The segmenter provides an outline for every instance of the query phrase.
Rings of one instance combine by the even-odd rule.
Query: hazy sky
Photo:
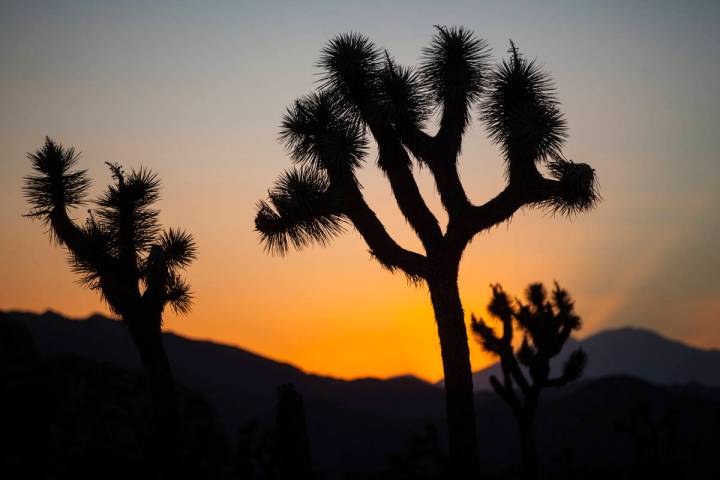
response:
[[[197,299],[191,316],[167,319],[167,327],[182,334],[232,343],[315,372],[345,377],[414,373],[433,380],[441,376],[438,340],[427,291],[379,268],[356,233],[351,230],[326,249],[315,247],[282,259],[265,255],[253,229],[255,203],[289,162],[276,136],[285,106],[314,87],[318,52],[332,35],[352,30],[365,33],[405,64],[414,64],[436,25],[464,25],[488,40],[497,57],[504,55],[511,37],[528,57],[539,59],[553,75],[571,129],[565,155],[596,167],[605,201],[596,210],[572,221],[525,209],[507,224],[475,239],[464,257],[459,281],[466,312],[484,313],[491,282],[501,282],[510,292],[519,292],[529,281],[559,281],[573,293],[585,324],[580,336],[620,325],[644,326],[697,345],[720,348],[720,302],[718,238],[720,234],[720,2],[534,2],[319,2],[196,2],[26,1],[1,4],[0,10],[0,309],[55,310],[78,317],[105,310],[97,295],[77,286],[61,251],[50,244],[40,225],[20,216],[28,209],[21,194],[22,177],[30,172],[25,154],[40,146],[46,134],[83,152],[82,166],[89,169],[97,191],[111,179],[103,161],[153,168],[163,179],[162,221],[169,226],[183,226],[197,236],[200,257],[188,272]],[[476,121],[465,140],[460,174],[472,198],[479,203],[503,188],[502,161]],[[388,187],[370,160],[361,177],[369,201],[397,239],[409,247],[419,247],[392,202]],[[433,184],[424,171],[418,176],[434,210],[441,214]],[[473,343],[473,365],[477,369],[489,361]]]

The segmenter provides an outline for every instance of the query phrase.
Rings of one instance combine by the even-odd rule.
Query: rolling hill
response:
[[[627,375],[660,385],[672,385],[696,382],[708,386],[720,386],[720,350],[700,349],[662,336],[650,330],[630,327],[599,332],[581,341],[569,340],[563,351],[552,363],[553,371],[560,372],[564,359],[579,346],[588,354],[588,365],[584,375],[585,379],[597,378],[616,375]],[[493,375],[501,376],[500,365],[496,363],[473,374],[474,390],[490,390],[489,378]]]

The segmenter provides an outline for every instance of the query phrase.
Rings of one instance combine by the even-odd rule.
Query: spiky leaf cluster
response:
[[[52,211],[56,209],[63,211],[83,204],[91,183],[86,170],[73,170],[81,155],[72,147],[66,148],[46,136],[43,146],[38,151],[28,154],[34,174],[24,177],[25,183],[23,189],[25,197],[32,207],[27,216],[47,222]]]
[[[502,61],[490,75],[487,93],[481,104],[481,119],[485,124],[491,139],[502,148],[509,170],[513,164],[531,166],[538,162],[559,157],[567,135],[567,126],[565,118],[559,109],[552,80],[535,61],[529,61],[520,54],[513,43],[510,58]]]
[[[197,247],[191,234],[179,228],[171,228],[163,231],[159,238],[158,245],[163,252],[167,265],[172,268],[185,268],[197,257]]]
[[[432,111],[428,98],[428,94],[420,74],[411,68],[397,64],[393,58],[386,52],[384,65],[379,74],[380,88],[379,106],[383,113],[383,117],[389,120],[391,124],[401,130],[408,128],[423,128]]]
[[[318,65],[323,71],[321,79],[322,89],[338,93],[361,118],[370,114],[379,95],[379,74],[382,64],[382,55],[379,49],[366,36],[353,32],[339,35],[334,38],[323,48]]]
[[[378,126],[403,128],[407,126],[422,128],[434,108],[451,115],[447,118],[460,118],[460,128],[463,132],[470,120],[470,109],[472,104],[478,101],[482,93],[490,56],[486,42],[475,37],[472,32],[462,27],[436,27],[437,31],[428,47],[424,49],[419,70],[399,65],[387,52],[380,49],[364,35],[353,33],[341,34],[332,39],[322,51],[318,65],[323,71],[321,79],[321,88],[336,92],[362,121]]]
[[[590,210],[601,200],[598,188],[596,175],[594,169],[587,164],[574,162],[562,159],[556,159],[548,163],[548,169],[552,177],[561,183],[560,194],[548,200],[545,204],[551,211],[570,216]]]
[[[551,299],[547,299],[547,291],[541,283],[534,283],[528,287],[525,295],[527,303],[518,302],[518,306],[514,314],[516,322],[535,347],[543,356],[548,357],[556,355],[560,350],[572,331],[579,329],[581,325],[580,317],[574,313],[574,305],[567,292],[555,284]]]
[[[323,245],[342,232],[345,220],[336,189],[331,189],[331,178],[337,183],[347,182],[356,184],[354,171],[363,163],[366,154],[367,144],[363,127],[336,92],[322,90],[299,99],[287,110],[282,122],[280,136],[295,163],[301,165],[283,173],[268,192],[268,200],[258,201],[255,228],[268,251],[283,256],[290,247],[301,249],[313,242]]]
[[[162,305],[169,304],[177,314],[187,314],[192,304],[192,294],[190,290],[190,286],[184,278],[179,274],[179,270],[189,264],[196,257],[196,246],[191,236],[184,231],[171,229],[163,233],[158,243],[152,246],[143,266],[143,278],[147,287],[145,295],[151,299],[157,299],[158,303]]]
[[[354,170],[361,165],[366,154],[367,146],[363,128],[349,112],[338,96],[327,90],[322,90],[296,100],[283,117],[281,125],[280,137],[295,162],[319,172],[324,172],[334,175],[352,175]]]
[[[503,348],[506,348],[506,343],[502,341],[502,339],[498,337],[494,329],[487,324],[482,318],[478,318],[473,314],[471,317],[471,326],[477,340],[481,345],[484,350],[491,353],[499,356]]]
[[[448,27],[436,26],[436,33],[432,38],[429,46],[423,49],[420,70],[420,74],[424,86],[432,97],[435,105],[445,113],[449,110],[455,110],[461,119],[463,132],[470,120],[470,107],[479,100],[485,86],[490,57],[490,52],[486,41],[475,37],[471,31],[461,27]]]
[[[183,230],[171,228],[162,232],[149,248],[151,254],[147,256],[144,267],[141,271],[141,280],[145,283],[146,288],[150,288],[150,273],[152,269],[150,262],[153,250],[158,251],[158,268],[163,269],[167,272],[163,282],[158,285],[160,305],[169,304],[177,314],[187,314],[191,309],[193,296],[191,292],[190,285],[180,272],[192,263],[197,257],[197,247],[194,239],[191,234]]]
[[[318,65],[322,70],[321,89],[332,93],[344,107],[343,114],[351,114],[357,122],[365,126],[369,125],[377,131],[396,127],[403,128],[408,126],[421,127],[428,116],[430,110],[426,92],[422,80],[413,69],[398,65],[390,55],[380,49],[364,35],[354,33],[340,34],[332,39],[322,51]]]
[[[161,230],[158,220],[159,210],[152,207],[159,199],[160,182],[157,175],[146,169],[133,170],[127,175],[119,165],[108,163],[114,181],[96,201],[97,207],[93,212],[96,218],[96,223],[105,233],[108,240],[107,248],[113,255],[130,259],[138,262],[142,254],[156,241]]]
[[[42,148],[29,155],[35,173],[25,178],[25,194],[33,208],[28,215],[49,224],[51,234],[67,247],[72,268],[80,277],[80,282],[91,288],[99,290],[113,311],[120,313],[129,307],[122,302],[134,301],[141,302],[143,297],[132,298],[133,291],[141,296],[141,286],[158,301],[160,311],[167,303],[180,312],[188,312],[191,301],[189,287],[178,272],[191,263],[196,255],[196,246],[191,235],[179,229],[163,231],[158,222],[159,211],[153,207],[159,198],[160,181],[155,173],[143,168],[126,173],[118,164],[108,164],[114,180],[96,200],[84,225],[78,226],[67,216],[67,209],[83,203],[89,183],[85,170],[73,170],[79,157],[73,148],[67,148],[48,138]]]
[[[283,255],[291,245],[298,250],[313,242],[324,244],[343,231],[344,219],[337,197],[330,187],[329,181],[323,173],[308,167],[289,169],[277,180],[273,188],[268,191],[268,201],[259,201],[255,223],[256,230],[260,233],[261,240],[270,252]]]

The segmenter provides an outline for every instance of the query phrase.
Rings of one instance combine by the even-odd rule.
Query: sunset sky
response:
[[[61,250],[51,245],[41,225],[21,216],[29,209],[22,196],[22,178],[31,171],[25,154],[38,148],[46,135],[82,151],[81,167],[88,169],[97,193],[110,179],[104,161],[151,168],[163,178],[162,223],[187,228],[197,239],[200,256],[187,273],[196,296],[193,311],[188,317],[167,316],[167,328],[180,334],[232,344],[319,373],[347,378],[412,373],[433,381],[442,376],[437,335],[427,290],[379,268],[356,232],[350,230],[326,248],[315,247],[280,258],[265,254],[254,230],[255,203],[290,162],[277,138],[281,116],[289,102],[315,88],[319,50],[335,33],[362,31],[404,63],[413,66],[433,33],[433,25],[464,25],[488,41],[497,59],[505,54],[511,37],[528,57],[538,59],[553,76],[570,129],[565,155],[596,167],[604,200],[594,212],[571,220],[528,209],[472,242],[461,265],[460,288],[466,313],[484,314],[492,282],[518,294],[529,281],[559,282],[573,294],[584,323],[580,338],[603,329],[629,325],[646,327],[699,346],[720,348],[720,28],[720,2],[611,1],[523,2],[373,2],[188,2],[34,1],[2,2],[0,17],[0,309],[53,310],[76,317],[107,311],[97,294],[78,286]],[[465,139],[460,169],[467,190],[477,204],[497,193],[503,186],[503,161],[476,120]],[[395,237],[408,248],[420,247],[394,205],[388,186],[370,158],[360,177],[367,199]],[[434,211],[442,216],[441,206],[426,170],[417,175]],[[471,344],[474,369],[491,361]]]

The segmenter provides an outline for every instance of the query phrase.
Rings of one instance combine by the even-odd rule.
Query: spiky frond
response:
[[[511,320],[514,314],[514,309],[512,304],[506,293],[505,293],[500,284],[491,285],[492,291],[492,295],[491,300],[488,306],[488,312],[494,316],[504,321],[508,321]]]
[[[546,305],[547,295],[547,291],[544,285],[538,282],[539,283],[533,283],[528,286],[524,295],[535,313],[541,313],[545,309]]]
[[[423,82],[434,98],[437,105],[446,113],[454,108],[462,119],[462,132],[470,121],[470,106],[479,99],[486,82],[486,73],[490,56],[489,48],[485,40],[476,38],[472,32],[462,27],[450,27],[436,26],[436,32],[429,45],[423,50],[420,71]]]
[[[159,245],[163,251],[164,255],[164,260],[167,266],[172,269],[183,268],[187,266],[194,261],[197,255],[197,248],[193,236],[189,233],[183,230],[170,228],[162,233],[159,240]]]
[[[381,67],[382,56],[380,51],[366,36],[352,32],[338,35],[331,40],[322,50],[318,66],[324,70],[321,79],[322,88],[338,92],[360,116],[370,113],[366,110],[378,99],[378,73]]]
[[[138,255],[147,249],[157,238],[160,232],[158,220],[159,211],[151,207],[159,198],[160,181],[156,174],[146,169],[133,170],[127,175],[119,165],[108,164],[113,174],[114,181],[99,198],[96,203],[98,207],[94,212],[111,240],[112,252],[117,255]]]
[[[552,299],[553,303],[559,314],[567,314],[573,311],[574,307],[574,302],[567,291],[563,288],[556,282],[554,282],[554,288],[552,292]]]
[[[190,290],[190,286],[183,278],[171,272],[168,279],[165,293],[164,300],[177,314],[187,314],[191,309],[193,301],[193,297]]]
[[[386,51],[384,65],[380,73],[380,101],[386,116],[391,120],[393,124],[401,129],[408,126],[421,129],[431,112],[427,97],[427,93],[421,78],[417,72],[411,68],[398,65]]]
[[[485,322],[482,318],[478,318],[471,314],[471,329],[476,338],[476,339],[483,349],[490,353],[500,355],[501,351],[507,346],[506,342],[500,337],[498,337],[494,330],[489,326]]]
[[[556,281],[552,294],[552,300],[553,304],[559,324],[559,328],[565,328],[572,331],[580,329],[582,325],[581,319],[575,312],[574,307],[575,305],[573,300],[565,289],[561,288]]]
[[[255,223],[255,228],[268,251],[281,255],[285,254],[290,246],[300,250],[313,241],[325,245],[330,239],[343,231],[344,217],[339,205],[330,188],[329,181],[323,172],[319,172],[311,168],[304,168],[287,170],[276,182],[273,188],[268,191],[268,201],[259,201]]]
[[[87,175],[87,171],[74,169],[80,156],[73,147],[65,147],[46,136],[44,145],[36,151],[26,155],[31,161],[34,174],[24,177],[24,183],[23,189],[25,197],[32,207],[27,216],[40,219],[47,222],[49,214],[55,209],[62,210],[83,204],[91,182]]]
[[[363,163],[367,150],[367,143],[363,127],[346,110],[337,95],[324,89],[296,100],[288,109],[282,120],[280,136],[294,161],[303,165],[309,165],[316,169],[332,172],[351,172]]]
[[[565,118],[559,110],[554,85],[549,75],[534,61],[528,61],[519,52],[511,41],[510,59],[504,61],[497,66],[490,76],[487,94],[481,106],[480,118],[484,122],[492,140],[500,145],[510,169],[514,163],[529,165],[552,158],[558,157],[567,135],[567,127]]]
[[[544,206],[548,208],[553,212],[568,216],[585,212],[593,208],[601,199],[598,188],[595,170],[587,164],[577,163],[559,158],[548,163],[548,169],[552,177],[559,181],[561,186],[560,194],[551,198],[544,202]]]

